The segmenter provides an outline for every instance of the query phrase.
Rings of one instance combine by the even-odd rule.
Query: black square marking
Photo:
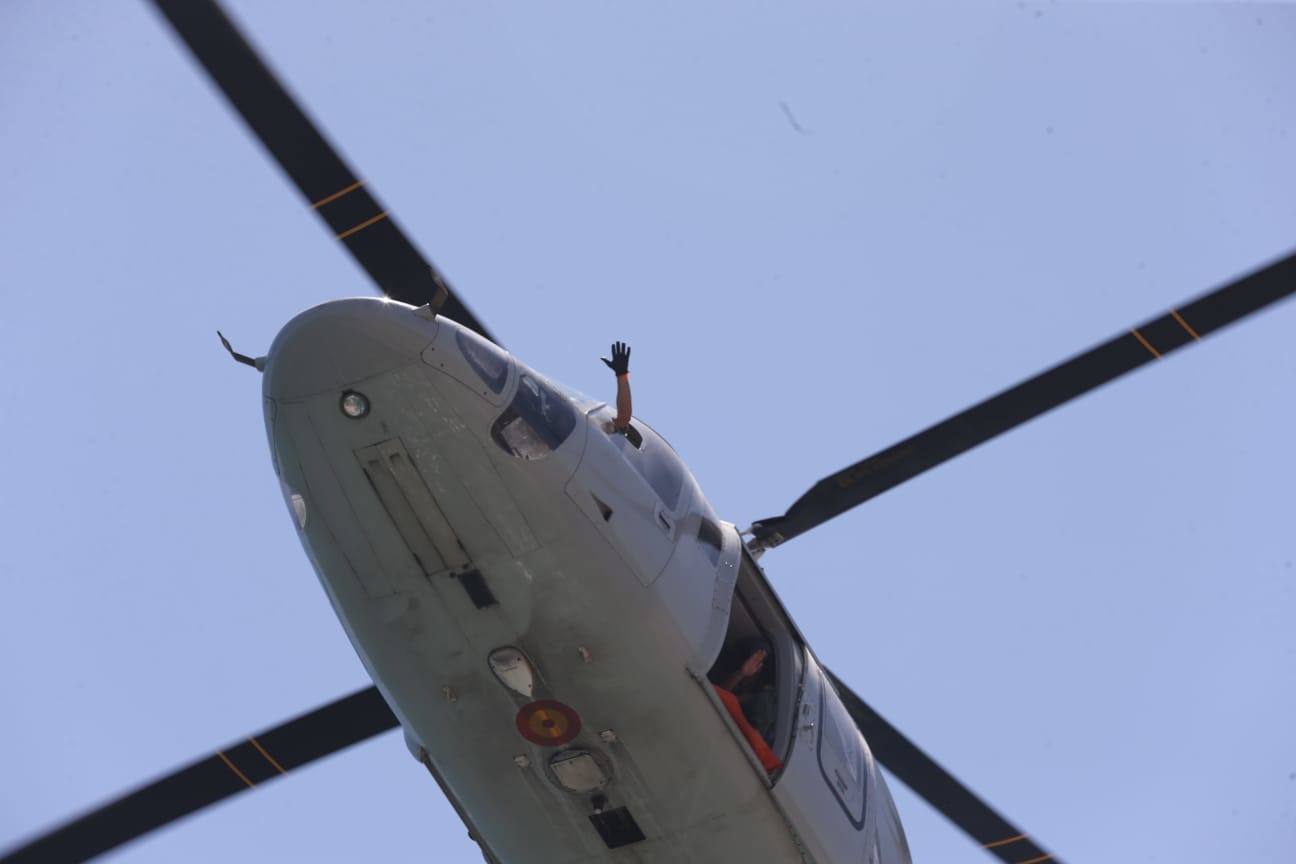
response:
[[[644,840],[644,835],[627,808],[622,807],[593,814],[589,818],[609,849],[614,849]]]
[[[478,570],[474,569],[455,576],[477,609],[498,605],[498,601],[481,574]]]

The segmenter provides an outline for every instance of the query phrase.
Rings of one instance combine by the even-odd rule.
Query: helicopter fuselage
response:
[[[564,389],[454,322],[394,301],[352,298],[312,308],[284,326],[267,357],[263,382],[266,420],[274,465],[304,547],[360,659],[402,724],[410,751],[435,776],[491,862],[908,862],[908,852],[893,802],[866,743],[733,526],[719,521],[688,469],[664,440],[638,420],[629,436],[614,432],[608,406]],[[770,734],[783,767],[769,775],[707,678],[743,628],[771,643],[778,720]]]

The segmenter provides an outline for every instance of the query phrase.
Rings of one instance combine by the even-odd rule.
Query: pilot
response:
[[[772,743],[774,729],[777,717],[776,692],[772,664],[766,663],[771,653],[769,642],[762,636],[742,638],[737,645],[737,656],[750,658],[759,652],[763,662],[751,673],[728,687],[737,696],[744,713],[751,724],[768,743]]]
[[[615,374],[617,383],[616,407],[617,411],[611,430],[623,434],[629,432],[632,413],[632,407],[629,380],[629,359],[631,348],[623,342],[613,342],[611,349],[612,359],[600,358]]]
[[[752,640],[752,649],[742,664],[724,681],[723,685],[712,685],[733,720],[768,774],[772,775],[782,767],[782,762],[773,751],[764,734],[754,726],[748,715],[749,711],[757,715],[754,719],[760,722],[766,719],[763,715],[768,714],[771,727],[773,716],[773,686],[771,682],[761,681],[760,674],[769,653],[768,647],[764,640]],[[742,697],[736,694],[740,690],[744,691]],[[743,686],[750,681],[751,685]]]

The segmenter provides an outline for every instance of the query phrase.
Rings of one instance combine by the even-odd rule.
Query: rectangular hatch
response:
[[[609,849],[615,849],[643,841],[645,836],[626,807],[597,812],[589,817],[592,824]]]
[[[468,555],[399,439],[393,439],[354,451],[363,471],[393,523],[427,578],[443,573],[461,573],[471,568]]]

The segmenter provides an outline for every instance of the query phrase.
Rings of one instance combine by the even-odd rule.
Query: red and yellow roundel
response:
[[[581,729],[581,721],[577,713],[567,705],[554,700],[539,700],[523,706],[516,715],[516,726],[523,738],[535,744],[545,746],[560,746],[568,743],[574,739]]]

